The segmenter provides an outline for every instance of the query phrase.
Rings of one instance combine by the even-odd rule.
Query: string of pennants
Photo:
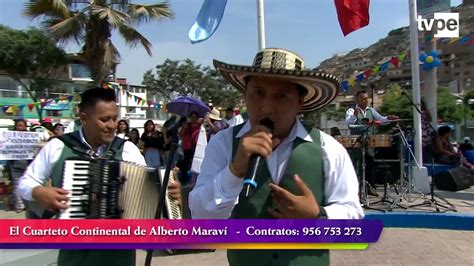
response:
[[[55,103],[62,102],[67,101],[67,104],[71,102],[76,97],[80,97],[80,93],[75,95],[63,96],[57,98],[44,100],[39,102],[32,102],[28,104],[18,104],[2,105],[1,109],[3,113],[15,113],[18,111],[22,111],[26,106],[30,112],[36,107],[44,107],[54,102]],[[139,105],[144,106],[146,103],[148,107],[153,107],[158,110],[162,109],[162,105],[153,101],[144,99],[129,92],[123,89],[118,86],[114,86],[113,84],[108,83],[102,85],[103,88],[107,88],[114,89],[118,97],[119,91],[124,95],[135,101]]]
[[[396,56],[392,56],[391,58],[379,65],[374,67],[368,68],[363,71],[353,75],[348,79],[341,81],[341,87],[344,93],[348,91],[350,87],[353,87],[356,83],[359,83],[366,79],[368,80],[372,75],[381,72],[387,71],[390,65],[393,65],[393,67],[398,68],[400,67],[400,63],[406,59],[409,52],[408,50],[400,53]],[[474,44],[474,33],[466,36],[457,38],[441,38],[437,40],[442,43],[446,43],[453,44],[458,42],[461,44]]]
[[[57,103],[60,101],[66,101],[70,102],[75,97],[71,95],[69,96],[61,96],[57,98],[44,100],[44,101],[37,102],[33,102],[28,104],[10,105],[3,105],[1,110],[5,113],[15,113],[18,111],[22,111],[27,106],[30,112],[36,107],[40,107],[38,106],[44,107],[49,104],[53,102]]]
[[[101,85],[103,88],[114,89],[117,97],[118,99],[119,93],[122,93],[122,95],[126,96],[130,99],[134,100],[137,104],[138,105],[144,106],[145,104],[149,107],[152,107],[159,111],[163,106],[159,103],[151,100],[147,100],[143,98],[133,94],[119,86],[109,83]]]

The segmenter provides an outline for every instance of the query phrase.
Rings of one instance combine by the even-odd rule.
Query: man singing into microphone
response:
[[[213,65],[227,80],[244,94],[249,119],[246,123],[220,131],[210,140],[197,182],[189,197],[190,208],[193,218],[222,219],[250,219],[254,218],[271,219],[277,218],[336,219],[360,219],[364,216],[358,200],[357,177],[347,152],[335,139],[313,127],[303,125],[297,118],[298,114],[311,112],[321,108],[329,103],[336,97],[340,83],[332,76],[315,71],[305,70],[302,58],[287,50],[266,48],[257,53],[252,66],[231,65],[215,60]],[[229,250],[227,254],[230,265],[272,265],[275,261],[280,265],[329,265],[329,252],[325,250]],[[247,197],[242,192],[247,173],[257,167],[253,181],[257,184],[251,196]],[[258,166],[250,163],[255,156],[263,158]],[[271,121],[270,125],[261,121]]]
[[[353,125],[363,125],[372,126],[367,131],[368,136],[374,134],[375,128],[373,123],[377,122],[382,123],[387,123],[400,117],[394,115],[382,116],[372,107],[370,107],[370,100],[368,94],[365,90],[360,90],[355,95],[356,106],[350,107],[346,112],[345,120],[351,131],[351,135],[360,135],[367,129],[364,127],[350,127]],[[374,149],[367,149],[365,161],[366,163],[366,179],[369,184],[367,191],[368,194],[374,196],[379,196],[375,190],[375,177],[373,173],[374,157]],[[360,174],[362,171],[362,167],[360,157],[361,157],[360,150],[352,150],[351,155]]]

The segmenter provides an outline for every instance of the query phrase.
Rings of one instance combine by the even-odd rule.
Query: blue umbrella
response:
[[[201,100],[189,97],[179,97],[174,100],[168,103],[167,108],[170,113],[179,114],[177,115],[184,116],[189,116],[190,112],[196,111],[199,115],[199,117],[204,117],[208,112],[209,114],[210,110]]]

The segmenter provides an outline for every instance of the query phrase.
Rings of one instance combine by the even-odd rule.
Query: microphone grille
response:
[[[260,124],[268,128],[272,134],[274,131],[274,122],[270,119],[269,118],[265,118],[260,121]]]

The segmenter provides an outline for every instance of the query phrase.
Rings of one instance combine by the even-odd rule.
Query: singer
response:
[[[244,94],[249,120],[243,124],[220,131],[209,142],[197,182],[189,197],[189,204],[193,218],[208,219],[232,219],[252,218],[273,219],[277,218],[336,219],[360,219],[364,217],[358,198],[357,177],[347,152],[335,139],[311,126],[305,126],[297,119],[298,115],[314,111],[327,105],[335,98],[339,88],[339,81],[330,75],[311,70],[305,70],[302,58],[292,52],[282,49],[266,48],[257,53],[252,66],[231,65],[215,60],[213,65],[226,79]],[[280,265],[329,265],[329,252],[325,250],[228,250],[229,265],[270,265],[277,260]],[[254,180],[256,186],[251,196],[246,196],[244,184],[249,180]],[[252,163],[254,157],[260,157],[260,163]],[[254,176],[248,176],[249,172],[255,172]]]
[[[376,111],[374,107],[370,107],[370,101],[368,93],[364,90],[360,90],[355,95],[355,100],[356,104],[354,107],[350,107],[346,112],[345,120],[351,131],[351,135],[360,135],[367,129],[363,128],[351,128],[351,125],[366,125],[371,126],[367,132],[368,136],[374,134],[376,122],[383,123],[387,123],[400,117],[393,115],[383,116]],[[369,184],[367,192],[372,196],[379,196],[375,189],[375,177],[373,173],[374,165],[374,157],[375,153],[373,148],[368,148],[365,158],[366,166],[366,179]],[[360,150],[351,150],[351,155],[360,177],[362,170]]]

